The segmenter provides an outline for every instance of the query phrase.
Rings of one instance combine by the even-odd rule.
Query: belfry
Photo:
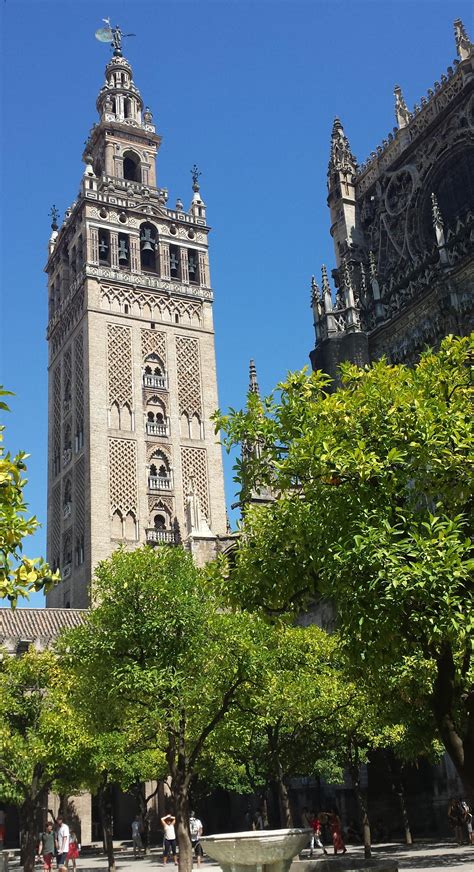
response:
[[[47,597],[48,607],[86,608],[90,602],[89,586],[96,565],[121,544],[130,549],[146,542],[155,545],[185,544],[201,563],[213,556],[227,530],[221,453],[210,417],[218,405],[217,394],[206,206],[201,196],[197,167],[192,169],[192,197],[188,210],[178,198],[174,208],[168,208],[168,191],[157,184],[156,159],[161,140],[134,80],[131,66],[122,54],[121,29],[112,28],[112,53],[97,100],[98,122],[93,126],[82,156],[86,165],[78,195],[59,226],[54,208],[47,269],[49,289],[49,457],[48,480],[48,561],[61,572],[62,580]]]

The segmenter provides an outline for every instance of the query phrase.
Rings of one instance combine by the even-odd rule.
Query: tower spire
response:
[[[249,393],[253,393],[260,397],[260,392],[258,383],[257,378],[257,373],[255,363],[251,358],[249,366]]]
[[[331,217],[331,234],[333,238],[337,266],[341,264],[342,257],[355,245],[360,244],[360,233],[355,207],[355,182],[358,170],[358,163],[351,150],[348,138],[345,134],[340,118],[335,117],[331,134],[330,157],[328,169],[328,201]]]

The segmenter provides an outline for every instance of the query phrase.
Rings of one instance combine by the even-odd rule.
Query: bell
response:
[[[141,251],[155,251],[155,242],[154,238],[152,234],[152,229],[146,228],[142,233],[140,237],[141,247]]]
[[[99,251],[101,255],[106,256],[107,254],[108,246],[106,241],[102,238],[99,243]]]
[[[126,244],[125,240],[119,240],[118,253],[118,260],[123,262],[124,261],[128,261],[128,253]]]

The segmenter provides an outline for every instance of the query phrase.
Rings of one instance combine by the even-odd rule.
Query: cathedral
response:
[[[328,172],[328,201],[336,266],[332,272],[335,294],[323,265],[321,284],[312,279],[312,304],[316,342],[310,356],[313,369],[322,369],[337,381],[339,364],[347,359],[361,366],[384,355],[390,363],[414,363],[425,347],[436,347],[446,334],[465,335],[474,330],[474,47],[461,20],[454,21],[457,59],[410,112],[399,86],[394,87],[396,126],[363,164],[357,163],[340,120],[334,120]]]
[[[216,543],[227,531],[221,450],[216,441],[211,415],[218,408],[206,207],[201,195],[197,168],[192,169],[192,198],[188,209],[180,200],[170,209],[165,188],[158,186],[156,160],[161,141],[150,109],[145,106],[128,61],[122,56],[121,32],[114,28],[114,48],[96,104],[98,115],[83,153],[85,169],[77,199],[67,211],[60,229],[54,214],[47,266],[49,298],[49,377],[48,561],[55,570],[59,569],[62,581],[47,595],[47,607],[84,608],[90,604],[89,586],[95,566],[122,544],[129,549],[145,543],[153,545],[184,543],[201,563],[215,555]]]

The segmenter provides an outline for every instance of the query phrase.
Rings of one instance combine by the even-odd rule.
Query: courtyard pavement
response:
[[[422,840],[410,848],[403,845],[394,843],[377,845],[373,848],[373,858],[388,859],[397,859],[400,870],[409,870],[409,872],[464,872],[474,872],[474,846],[459,846],[445,841],[434,841]],[[163,869],[161,850],[153,848],[146,857],[134,860],[131,850],[118,851],[116,855],[116,872],[126,872],[130,870],[137,872],[150,872],[154,869]],[[107,862],[104,856],[90,857],[80,857],[77,863],[77,872],[107,872]],[[201,867],[202,872],[218,872],[219,867],[211,861],[205,859]],[[363,859],[363,849],[359,846],[348,846],[348,855]],[[296,860],[292,865],[291,872],[309,868],[304,852],[303,862]],[[10,863],[11,871],[19,869],[18,859]],[[169,862],[165,868],[171,872],[178,872],[175,866]],[[332,856],[335,871],[339,866],[339,862]],[[313,871],[317,872],[318,863],[314,861]],[[41,864],[36,867],[40,872]],[[199,869],[195,864],[194,872]]]

